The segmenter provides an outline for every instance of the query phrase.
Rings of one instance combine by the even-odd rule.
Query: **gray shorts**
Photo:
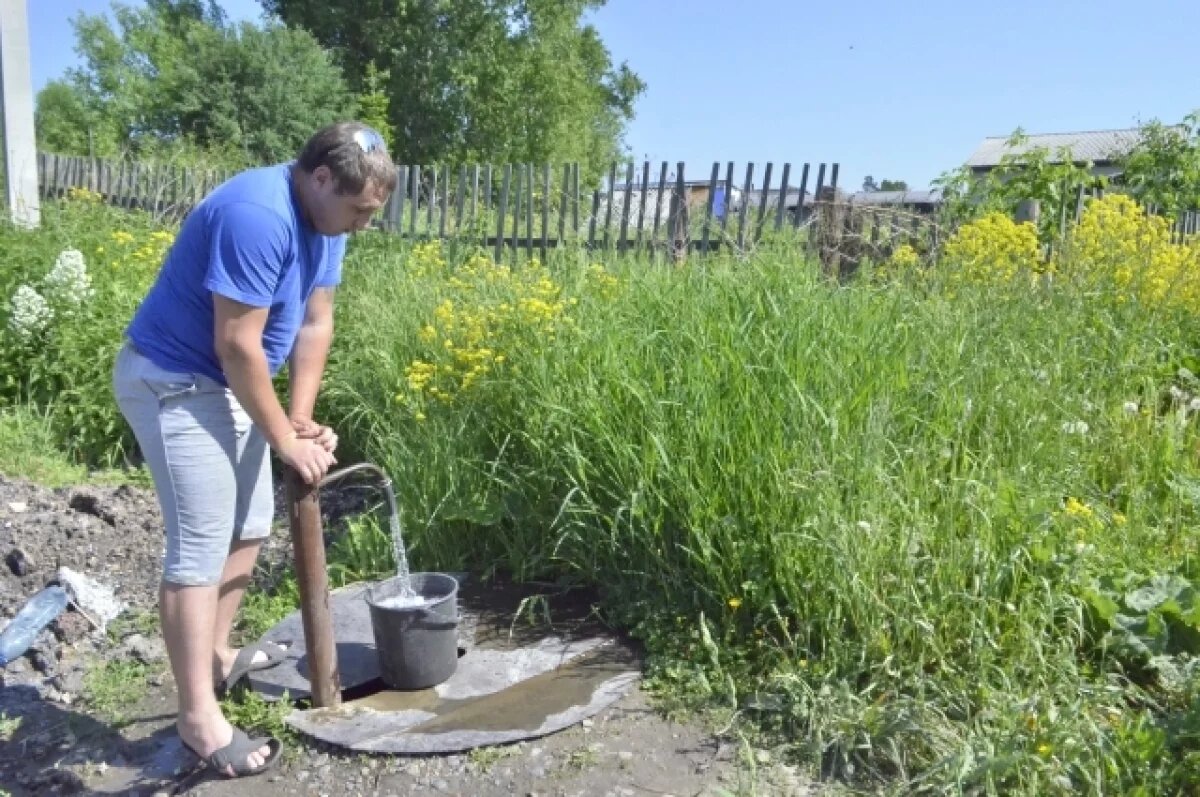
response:
[[[270,456],[266,441],[229,389],[204,375],[163,370],[138,352],[128,341],[118,354],[113,375],[113,388],[121,412],[131,426],[153,478],[164,519],[166,536],[162,580],[179,585],[218,585],[233,540],[263,539],[270,533],[274,510]]]

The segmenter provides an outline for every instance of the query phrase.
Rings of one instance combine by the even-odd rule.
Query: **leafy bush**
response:
[[[1182,212],[1200,209],[1200,110],[1185,117],[1180,124],[1166,125],[1158,121],[1152,121],[1142,126],[1140,143],[1122,159],[1122,180],[1139,201],[1153,204],[1169,215],[1176,216]]]
[[[1170,305],[1195,311],[1200,309],[1200,240],[1194,238],[1182,243],[1172,243],[1169,219],[1147,214],[1129,197],[1117,193],[1089,201],[1078,225],[1073,228],[1058,263],[1058,269],[1064,276],[1080,282],[1085,289],[1106,289],[1114,292],[1120,301],[1137,300],[1151,306]]]
[[[0,271],[0,322],[6,331],[0,343],[0,403],[28,405],[42,413],[54,438],[77,461],[98,467],[121,464],[134,443],[111,395],[111,370],[126,325],[151,282],[174,235],[144,215],[127,213],[104,205],[86,192],[75,192],[75,198],[63,204],[48,203],[43,209],[43,229],[35,234],[8,226],[0,228],[0,245],[6,253],[7,267]]]
[[[977,175],[967,165],[943,175],[933,182],[944,192],[943,219],[953,226],[995,212],[1011,216],[1015,214],[1020,204],[1031,200],[1039,203],[1040,210],[1038,232],[1040,240],[1049,241],[1057,235],[1062,219],[1073,218],[1075,206],[1080,189],[1105,186],[1106,179],[1091,174],[1090,164],[1075,163],[1073,154],[1068,150],[1052,151],[1043,147],[1029,147],[1027,135],[1018,129],[1007,141],[1008,153],[1001,157],[998,165],[983,175]]]
[[[1007,215],[1000,213],[990,213],[959,228],[946,244],[940,266],[951,283],[1008,283],[1019,277],[1028,278],[1040,269],[1040,249],[1035,227],[1028,223],[1016,223]]]

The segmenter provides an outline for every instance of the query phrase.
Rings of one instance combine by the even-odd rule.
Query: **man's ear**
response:
[[[314,170],[311,176],[314,186],[320,189],[324,189],[328,187],[334,187],[334,178],[332,173],[328,166],[321,165]]]

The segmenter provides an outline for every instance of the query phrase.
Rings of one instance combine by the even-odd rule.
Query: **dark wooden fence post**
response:
[[[540,257],[544,265],[547,257],[549,234],[549,210],[552,203],[551,196],[551,164],[547,162],[543,167],[543,187],[541,224]]]
[[[684,162],[677,162],[676,186],[672,196],[671,211],[671,220],[668,225],[670,231],[672,243],[672,260],[677,263],[683,262],[686,258],[689,246],[689,214],[687,193],[684,172],[685,166]]]
[[[564,248],[566,241],[566,222],[568,211],[570,172],[570,164],[564,164],[559,206],[558,231],[558,240],[557,247]]]
[[[617,248],[618,253],[626,250],[630,212],[633,190],[634,164],[631,160],[627,165],[624,196],[623,201],[619,237]]]
[[[703,222],[701,252],[707,254],[709,247],[710,231],[712,224],[715,200],[720,170],[720,162],[713,162],[706,201],[705,214]]]
[[[766,209],[770,193],[773,166],[773,162],[768,162],[765,169],[764,178],[755,225],[754,240],[756,244],[761,237]]]
[[[609,248],[611,243],[611,231],[615,183],[617,172],[617,165],[615,162],[611,165],[608,183],[605,213],[605,222],[603,238],[603,245],[606,252]]]
[[[775,217],[774,228],[777,233],[782,229],[784,213],[786,208],[787,194],[791,166],[789,162],[784,164],[778,198]]]
[[[745,230],[750,198],[752,193],[753,183],[754,163],[750,161],[747,165],[745,181],[742,196],[739,217],[737,243],[739,253],[744,251],[745,245]]]
[[[650,243],[652,250],[657,239],[660,222],[663,200],[666,194],[666,184],[668,165],[665,160],[661,164],[657,195],[655,201],[655,210],[654,219]]]
[[[645,213],[649,196],[648,192],[649,188],[649,173],[650,165],[647,159],[643,164],[636,238],[635,250],[642,249],[644,231]]]
[[[512,164],[506,164],[503,171],[501,191],[498,201],[497,210],[497,228],[495,241],[494,262],[498,267],[502,262],[505,221],[507,213],[507,204],[512,173]],[[490,182],[490,168],[487,175]]]

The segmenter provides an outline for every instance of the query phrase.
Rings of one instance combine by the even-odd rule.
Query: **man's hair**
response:
[[[356,195],[362,192],[369,179],[391,192],[397,185],[397,170],[387,150],[386,143],[378,132],[363,123],[355,121],[345,121],[331,124],[317,131],[307,142],[297,157],[297,165],[306,172],[313,173],[318,167],[326,166],[332,174],[337,192],[344,195]]]

